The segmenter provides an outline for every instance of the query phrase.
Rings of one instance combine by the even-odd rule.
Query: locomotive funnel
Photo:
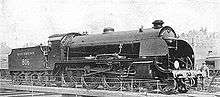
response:
[[[110,27],[106,27],[105,29],[104,27],[103,34],[105,34],[109,33],[114,32],[114,28]]]
[[[155,20],[155,21],[151,23],[155,26],[152,27],[155,29],[157,29],[164,27],[162,25],[165,23],[161,20]]]

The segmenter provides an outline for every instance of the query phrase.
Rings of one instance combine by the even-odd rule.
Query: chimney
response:
[[[114,28],[108,27],[107,27],[103,29],[103,34],[106,34],[114,32]]]
[[[151,23],[155,26],[152,27],[155,29],[157,29],[164,27],[162,25],[165,23],[161,20],[155,20],[155,21]]]

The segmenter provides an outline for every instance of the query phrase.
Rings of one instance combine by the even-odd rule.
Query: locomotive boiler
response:
[[[43,64],[36,62],[35,66],[44,66],[44,68],[22,68],[18,70],[11,69],[12,75],[16,75],[17,71],[21,75],[22,73],[29,72],[28,75],[53,75],[56,85],[60,86],[64,85],[70,87],[76,87],[80,85],[86,88],[90,88],[95,89],[101,86],[106,89],[111,90],[116,90],[121,89],[122,85],[127,88],[146,87],[153,84],[147,82],[158,80],[160,88],[163,92],[168,92],[176,90],[180,92],[187,92],[189,87],[195,87],[197,84],[197,79],[201,74],[194,70],[194,53],[192,48],[186,41],[178,39],[178,38],[174,30],[168,26],[163,26],[163,20],[157,20],[152,23],[154,27],[146,29],[141,28],[137,30],[123,31],[114,31],[114,29],[109,27],[104,29],[102,34],[87,35],[87,34],[72,33],[49,36],[49,46],[45,47],[40,46],[42,50],[42,60],[35,56],[33,59],[39,59]],[[26,55],[25,53],[17,53],[14,57]],[[28,64],[28,60],[23,57],[22,62]],[[8,65],[17,66],[14,61],[12,61]],[[29,50],[26,57],[32,54]],[[8,58],[12,60],[12,54]],[[47,78],[49,81],[51,78]],[[27,67],[26,65],[22,65]]]

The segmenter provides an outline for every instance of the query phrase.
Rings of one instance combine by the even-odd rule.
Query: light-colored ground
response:
[[[12,90],[0,89],[0,97],[61,97],[63,96],[59,94],[49,93],[38,92],[28,91],[20,91]]]
[[[191,90],[187,93],[181,94],[173,94],[169,95],[153,93],[140,92],[136,93],[132,92],[114,91],[100,90],[91,90],[79,88],[70,88],[52,87],[46,87],[34,86],[16,85],[12,85],[10,84],[10,80],[0,80],[0,86],[1,90],[9,89],[14,90],[21,90],[30,91],[30,92],[22,94],[17,94],[12,92],[12,94],[8,93],[11,95],[6,95],[0,91],[0,97],[7,97],[11,96],[18,97],[28,97],[32,96],[41,97],[61,97],[62,95],[60,94],[72,94],[93,96],[108,97],[146,97],[220,97],[220,92],[220,88],[217,87],[219,90],[214,92],[215,93],[209,93],[205,91],[199,91]],[[68,95],[67,96],[62,96],[64,97],[73,97],[75,96]],[[51,94],[48,94],[49,93]]]

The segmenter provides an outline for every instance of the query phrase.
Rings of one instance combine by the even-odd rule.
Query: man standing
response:
[[[205,77],[209,78],[209,69],[207,65],[205,64],[207,63],[202,63],[202,65],[200,69],[200,71],[205,73]]]

